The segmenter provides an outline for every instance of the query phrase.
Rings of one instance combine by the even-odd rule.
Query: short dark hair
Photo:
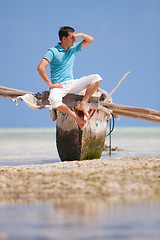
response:
[[[65,27],[61,27],[59,30],[59,34],[58,32],[60,41],[62,40],[63,36],[66,37],[68,37],[70,31],[71,32],[75,32],[75,30],[71,27],[67,26],[63,26]]]

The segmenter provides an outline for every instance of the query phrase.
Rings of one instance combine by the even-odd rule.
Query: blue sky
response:
[[[94,42],[81,52],[77,54],[74,66],[74,76],[75,78],[94,73],[98,73],[102,76],[103,80],[100,87],[109,92],[113,89],[126,72],[132,71],[112,96],[114,103],[140,107],[152,108],[160,111],[160,83],[159,79],[160,55],[160,0],[88,0],[74,1],[70,0],[66,1],[42,0],[0,0],[0,85],[35,92],[40,92],[43,90],[48,90],[48,87],[37,73],[37,67],[41,59],[48,49],[58,43],[58,31],[61,26],[68,25],[74,27],[77,32],[84,32],[94,37]],[[23,102],[19,102],[18,106],[11,102],[9,98],[0,98],[0,127],[50,127],[54,124],[50,119],[48,110],[35,111],[26,106]],[[158,124],[149,122],[121,117],[115,124],[119,126],[158,126]],[[49,67],[47,71],[49,75]]]

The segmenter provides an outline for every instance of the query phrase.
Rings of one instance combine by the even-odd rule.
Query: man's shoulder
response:
[[[57,51],[57,45],[54,46],[48,49],[48,51],[52,51],[53,53]]]
[[[48,59],[50,63],[53,59],[54,58],[58,55],[57,54],[58,50],[56,46],[52,47],[50,47],[44,56],[45,59],[46,57],[47,61]]]

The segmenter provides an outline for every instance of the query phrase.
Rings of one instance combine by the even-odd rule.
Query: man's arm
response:
[[[47,59],[43,58],[38,66],[37,70],[42,78],[47,84],[50,88],[63,88],[63,86],[57,82],[53,84],[52,83],[49,78],[46,72],[46,69],[44,69],[48,66],[49,62]]]
[[[81,42],[81,49],[82,49],[87,46],[93,42],[94,38],[86,34],[82,33],[75,33],[74,36],[77,37],[81,37],[85,39]]]

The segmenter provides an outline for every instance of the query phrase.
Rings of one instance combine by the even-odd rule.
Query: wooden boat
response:
[[[90,112],[92,115],[91,119],[90,119],[83,128],[84,129],[80,129],[74,119],[68,115],[60,112],[58,115],[57,119],[56,138],[57,147],[59,155],[62,161],[71,160],[97,159],[99,159],[101,156],[104,146],[106,134],[106,129],[107,125],[106,116],[104,112],[100,110],[91,110]]]
[[[88,106],[90,118],[82,129],[78,126],[76,122],[70,115],[60,112],[58,112],[56,127],[56,141],[58,153],[61,161],[68,161],[90,159],[98,159],[101,157],[104,146],[106,136],[107,124],[107,119],[111,117],[110,110],[102,106],[102,102],[105,102],[109,96],[107,92],[102,89],[98,89],[94,95],[90,98],[88,102]],[[82,99],[84,94],[83,92],[79,95],[73,94],[69,94],[63,98],[63,102],[70,108],[75,111],[75,108]],[[42,92],[42,103],[45,105],[49,104],[48,100],[49,92]],[[78,111],[79,116],[84,120],[84,115],[82,111]]]
[[[160,112],[152,109],[132,107],[117,104],[113,104],[110,96],[107,92],[100,88],[95,94],[95,96],[91,97],[88,102],[88,107],[91,118],[90,118],[82,129],[79,128],[75,120],[70,116],[59,111],[57,118],[56,133],[56,137],[57,149],[60,157],[62,161],[82,160],[87,159],[100,159],[104,146],[106,136],[107,124],[107,119],[111,119],[111,115],[115,117],[123,116],[127,117],[140,119],[155,122],[160,123]],[[35,97],[37,101],[42,103],[42,106],[49,104],[48,100],[49,92],[45,91],[37,94],[19,90],[4,87],[0,87],[0,96],[6,97],[17,98],[18,96],[22,96],[26,94],[30,94]],[[63,98],[63,102],[69,107],[73,110],[75,110],[75,108],[82,99],[83,95],[69,94]],[[79,111],[78,113],[80,117],[84,118],[83,112]]]
[[[89,110],[90,118],[82,129],[78,127],[76,121],[70,116],[61,112],[60,111],[57,117],[56,138],[57,147],[59,155],[62,161],[71,160],[98,159],[101,157],[104,146],[106,136],[107,122],[107,118],[110,118],[110,112],[101,106],[100,106],[98,97],[92,97],[89,101]],[[76,106],[83,96],[77,95],[71,95],[71,94],[65,98],[64,97],[64,101],[73,111],[75,106]],[[84,118],[83,112],[78,111],[79,115]]]

